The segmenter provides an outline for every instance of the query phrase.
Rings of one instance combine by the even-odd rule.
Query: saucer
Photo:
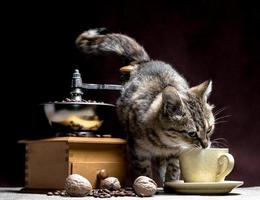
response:
[[[230,192],[235,188],[239,187],[239,186],[243,185],[244,182],[242,181],[233,181],[213,182],[185,182],[181,180],[179,181],[165,182],[165,188],[167,189],[171,189],[176,192],[186,194],[226,194]]]

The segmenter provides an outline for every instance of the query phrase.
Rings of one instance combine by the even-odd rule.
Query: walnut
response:
[[[148,177],[144,176],[140,176],[134,181],[133,186],[133,187],[137,195],[143,197],[147,197],[152,196],[156,193],[157,189],[157,185],[155,181]]]
[[[108,177],[106,178],[102,180],[101,179],[100,187],[103,189],[113,190],[117,190],[121,188],[121,187],[120,183],[118,179],[114,177]]]
[[[68,176],[65,182],[65,189],[67,194],[71,196],[85,196],[92,190],[92,186],[90,182],[87,179],[80,175],[76,174],[73,174]]]

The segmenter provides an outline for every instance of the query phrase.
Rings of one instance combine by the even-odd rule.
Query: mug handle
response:
[[[234,158],[231,154],[227,153],[225,153],[221,155],[218,159],[218,167],[220,170],[221,171],[217,174],[216,179],[217,182],[222,181],[224,181],[224,178],[233,170],[234,166]],[[223,170],[223,165],[227,167],[224,169]]]

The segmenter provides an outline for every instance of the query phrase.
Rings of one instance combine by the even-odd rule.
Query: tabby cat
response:
[[[118,116],[124,127],[128,133],[128,143],[135,176],[144,175],[152,177],[151,159],[155,160],[158,164],[159,173],[162,181],[169,181],[179,179],[180,173],[178,159],[179,154],[185,149],[190,148],[206,148],[210,146],[210,138],[214,129],[214,117],[212,111],[213,106],[207,103],[207,99],[212,89],[212,81],[206,81],[195,87],[189,87],[187,82],[172,66],[161,61],[151,60],[143,47],[138,44],[134,39],[122,34],[101,34],[96,28],[83,33],[77,38],[76,43],[77,47],[85,54],[98,54],[113,53],[124,57],[129,63],[135,67],[130,76],[129,80],[125,83],[120,97],[117,102]]]

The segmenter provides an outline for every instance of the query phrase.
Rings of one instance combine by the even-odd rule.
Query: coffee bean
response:
[[[110,198],[112,196],[109,194],[105,194],[105,195],[106,198]]]
[[[91,190],[88,194],[87,196],[92,196],[93,194],[93,190]]]
[[[63,191],[59,194],[62,196],[67,196],[66,192],[64,191]]]
[[[125,192],[126,196],[132,196],[133,192],[129,191],[131,192],[127,191]]]
[[[47,194],[48,196],[52,196],[53,194],[53,192],[48,192]]]
[[[133,188],[131,187],[126,187],[125,190],[129,191],[133,191]]]
[[[118,193],[118,196],[125,196],[125,193],[122,191]]]
[[[103,189],[104,192],[110,194],[111,193],[110,190],[106,189]]]
[[[98,195],[98,191],[96,189],[93,193],[94,197],[96,195]]]
[[[113,195],[114,197],[118,197],[118,193],[116,191]]]

